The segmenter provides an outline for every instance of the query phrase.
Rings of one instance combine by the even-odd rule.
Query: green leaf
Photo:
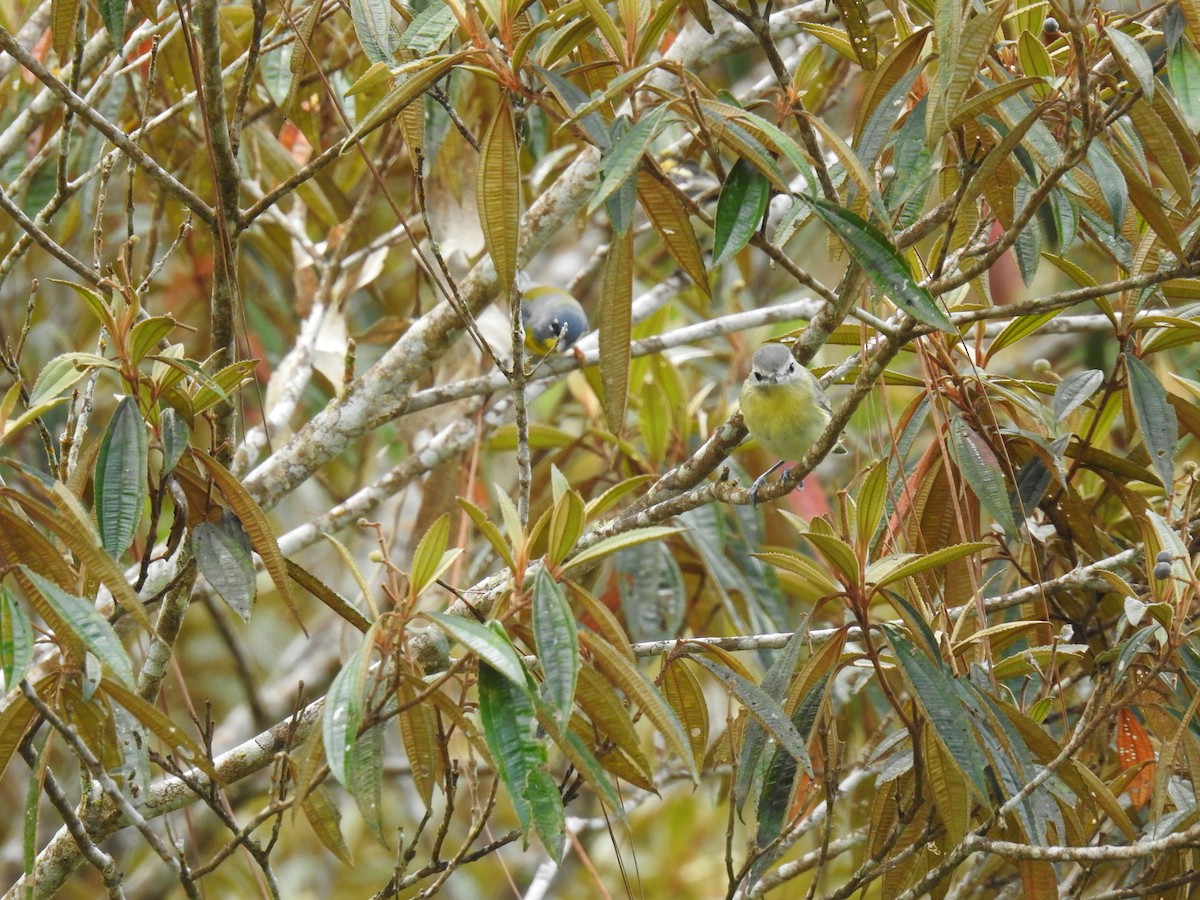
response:
[[[793,549],[788,548],[781,550],[770,550],[753,554],[754,558],[761,560],[776,568],[797,576],[800,581],[812,589],[814,597],[828,596],[841,590],[841,586],[829,578],[828,574],[808,557]]]
[[[1087,150],[1087,159],[1112,220],[1112,231],[1114,235],[1119,235],[1126,216],[1129,200],[1129,189],[1123,173],[1107,148],[1098,139],[1089,143]]]
[[[322,715],[322,734],[327,762],[334,777],[344,786],[350,786],[353,755],[363,717],[367,681],[378,625],[373,625],[361,644],[349,658],[335,677],[328,690]]]
[[[1167,400],[1166,391],[1147,365],[1131,354],[1126,353],[1124,357],[1129,375],[1129,384],[1135,415],[1151,460],[1169,497],[1174,483],[1174,456],[1178,438],[1177,418],[1174,409]]]
[[[1146,51],[1138,40],[1132,36],[1112,27],[1107,27],[1103,30],[1110,40],[1114,55],[1120,63],[1122,68],[1127,72],[1141,89],[1147,100],[1152,99],[1156,83],[1153,64]]]
[[[69,630],[115,675],[128,686],[133,684],[132,663],[113,627],[95,608],[91,602],[85,598],[69,594],[52,582],[42,577],[27,566],[22,564],[21,568],[43,598],[61,618]]]
[[[547,560],[552,567],[557,567],[575,547],[583,530],[585,514],[583,500],[577,491],[566,490],[555,502],[551,516],[549,533],[547,541]]]
[[[911,576],[947,565],[965,557],[991,549],[995,546],[988,542],[970,542],[943,547],[903,562],[895,568],[880,576],[875,587],[882,587]],[[871,581],[872,570],[868,570],[867,580]]]
[[[0,587],[0,667],[3,673],[5,689],[10,688],[24,678],[33,659],[33,629],[29,618],[6,587]]]
[[[411,591],[413,596],[417,596],[428,587],[440,573],[441,565],[449,537],[450,521],[448,514],[442,514],[429,528],[419,542],[413,556],[411,576]]]
[[[468,515],[477,529],[488,541],[494,550],[510,571],[515,571],[516,565],[508,545],[498,527],[488,519],[485,513],[470,501],[460,497],[456,499],[460,506]]]
[[[677,533],[680,529],[667,526],[651,526],[643,528],[635,529],[602,540],[571,558],[563,567],[563,571],[580,568],[604,558],[622,549],[650,541],[659,540]]]
[[[419,98],[435,82],[447,74],[450,69],[464,60],[465,52],[431,56],[394,68],[393,76],[408,75],[399,84],[361,119],[343,146],[345,152],[354,147],[356,143],[375,129],[397,116],[406,106]]]
[[[190,437],[190,430],[187,424],[173,408],[167,408],[162,411],[159,421],[160,426],[163,460],[161,472],[162,477],[172,472],[187,448]]]
[[[139,364],[157,345],[161,341],[166,338],[176,326],[175,320],[170,316],[157,316],[144,319],[133,326],[130,332],[129,338],[130,358],[135,365]]]
[[[873,226],[857,215],[837,205],[815,197],[805,197],[816,213],[841,239],[856,262],[863,268],[874,284],[905,312],[922,322],[957,337],[958,330],[927,290],[914,279],[906,261],[896,248]]]
[[[766,118],[731,104],[712,100],[700,100],[701,110],[713,117],[712,122],[724,123],[731,119],[742,124],[736,125],[731,121],[721,127],[734,127],[740,134],[744,134],[752,141],[748,145],[753,152],[749,155],[739,152],[739,156],[754,164],[779,190],[786,191],[789,187],[781,171],[770,155],[760,155],[764,149],[757,141],[761,140],[772,147],[792,164],[810,189],[815,189],[818,179],[811,165],[797,141]],[[754,137],[749,136],[746,132],[752,132]]]
[[[1188,126],[1193,132],[1200,131],[1200,57],[1191,41],[1186,36],[1182,36],[1168,55],[1167,70],[1173,95]]]
[[[288,609],[302,627],[286,562],[264,511],[253,499],[243,484],[210,455],[199,449],[192,449],[191,454],[204,468],[227,501],[240,522]]]
[[[399,46],[412,51],[418,57],[427,55],[439,49],[457,29],[458,21],[452,5],[433,3],[415,15],[401,36]]]
[[[987,350],[987,359],[990,359],[1002,350],[1037,332],[1041,327],[1063,312],[1064,307],[1034,314],[1015,316],[994,339]],[[1050,257],[1053,261],[1057,261],[1056,257]]]
[[[632,638],[637,641],[666,640],[676,636],[683,621],[687,606],[687,595],[680,566],[668,547],[661,543],[644,543],[619,551],[614,557],[617,584],[621,600],[620,608]]]
[[[767,178],[744,159],[739,158],[730,171],[720,192],[714,226],[713,266],[721,264],[745,247],[761,225],[770,199],[770,184]]]
[[[737,107],[715,101],[700,101],[699,106],[707,125],[720,143],[728,147],[740,158],[746,160],[766,176],[777,190],[784,192],[789,190],[788,182],[773,155],[767,149],[753,132],[760,124],[749,114]],[[744,127],[737,119],[755,127]],[[815,186],[815,179],[807,183]]]
[[[367,729],[354,742],[348,758],[346,788],[354,799],[364,820],[372,833],[381,844],[387,844],[383,833],[382,812],[383,736],[384,723]]]
[[[192,415],[198,415],[221,402],[232,403],[232,395],[239,387],[251,379],[258,364],[258,360],[248,359],[234,363],[219,370],[210,377],[200,369],[193,370],[193,376],[199,380],[201,385],[192,399]]]
[[[884,525],[884,512],[887,504],[889,488],[888,459],[880,459],[871,467],[858,493],[856,507],[856,546],[859,556],[867,558],[866,552],[874,535]]]
[[[950,676],[932,663],[895,626],[885,623],[882,627],[910,686],[910,694],[930,722],[939,740],[967,778],[978,800],[987,803],[988,795],[984,773],[986,761],[965,709],[949,681]]]
[[[761,688],[742,676],[701,656],[694,656],[695,661],[707,668],[732,691],[742,705],[758,722],[811,776],[812,768],[805,741],[777,702]]]
[[[544,568],[535,575],[532,605],[532,621],[538,657],[544,676],[542,689],[552,707],[558,723],[565,729],[569,724],[580,666],[580,655],[575,619],[562,588]]]
[[[1104,372],[1097,369],[1090,369],[1072,373],[1064,378],[1055,391],[1052,403],[1054,415],[1058,421],[1063,421],[1068,415],[1086,402],[1104,382]]]
[[[633,125],[605,156],[601,166],[603,175],[589,204],[588,213],[594,213],[604,201],[625,184],[633,179],[643,157],[649,152],[651,144],[661,129],[667,124],[666,117],[672,111],[669,106],[663,105],[646,114]]]
[[[256,590],[256,572],[249,538],[235,514],[223,509],[218,522],[205,521],[197,524],[192,530],[192,547],[200,572],[218,594],[246,624],[250,621]]]
[[[734,790],[734,802],[739,813],[750,794],[755,774],[759,767],[759,760],[766,744],[767,732],[756,719],[752,718],[747,723],[739,755],[739,762]],[[762,681],[761,689],[769,698],[786,698],[789,684],[806,644],[804,627],[799,627],[772,663]],[[787,754],[787,759],[794,759],[791,754]]]
[[[114,45],[120,48],[124,43],[125,12],[126,8],[125,0],[98,0],[102,19]]]
[[[30,394],[29,406],[36,406],[48,399],[59,395],[81,379],[93,368],[104,368],[117,369],[117,363],[97,354],[77,352],[69,352],[56,357],[49,362],[38,375]]]
[[[1035,215],[1018,234],[1014,243],[1014,252],[1022,280],[1028,288],[1036,275],[1041,256],[1041,237],[1038,219]],[[1015,192],[1015,204],[1017,209],[1024,209],[1033,191],[1032,187],[1026,179],[1022,178],[1017,184]]]
[[[356,35],[367,59],[373,63],[395,64],[395,49],[399,42],[399,37],[392,22],[392,10],[387,0],[350,0],[350,12]]]
[[[797,768],[796,760],[777,746],[772,753],[759,795],[755,844],[760,849],[772,848],[755,859],[748,881],[753,885],[782,850],[778,845],[770,847],[783,829],[792,805],[793,787]],[[825,694],[825,688],[830,676],[825,674],[800,701],[791,719],[792,723],[805,740],[809,738]]]
[[[118,560],[132,542],[140,520],[146,491],[146,461],[150,444],[137,402],[133,397],[125,397],[118,405],[100,446],[100,454],[96,458],[96,520],[100,527],[100,536],[103,547]]]
[[[522,830],[526,835],[533,826],[547,850],[556,860],[561,859],[565,844],[565,820],[560,797],[546,769],[547,757],[545,745],[533,737],[534,707],[524,685],[517,685],[508,677],[485,663],[480,663],[478,683],[480,718],[486,742],[498,772],[514,806]]]
[[[955,416],[951,424],[951,443],[957,468],[983,506],[1010,537],[1015,537],[1019,530],[1009,500],[1003,472],[995,455],[983,439],[968,426],[962,416]]]
[[[450,636],[460,642],[484,662],[524,690],[526,686],[527,673],[523,664],[510,643],[484,625],[460,617],[438,612],[424,613]]]

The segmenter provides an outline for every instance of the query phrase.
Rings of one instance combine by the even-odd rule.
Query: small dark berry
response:
[[[1156,563],[1170,562],[1171,558],[1171,553],[1167,550],[1160,550],[1156,558]]]
[[[1172,570],[1171,564],[1168,562],[1158,562],[1153,571],[1154,577],[1160,580],[1164,580],[1170,577]]]
[[[1059,31],[1059,24],[1054,17],[1048,17],[1044,20],[1043,29],[1046,34],[1057,34]]]

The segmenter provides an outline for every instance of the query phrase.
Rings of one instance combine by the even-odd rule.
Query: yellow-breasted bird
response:
[[[789,347],[774,342],[759,348],[753,356],[751,371],[743,384],[740,395],[740,404],[744,422],[752,437],[770,454],[781,460],[756,479],[751,488],[751,503],[757,503],[757,494],[771,474],[787,462],[799,462],[827,427],[832,413],[830,402],[814,375],[794,358]],[[846,452],[840,440],[833,452]]]
[[[521,311],[525,335],[525,346],[531,353],[546,355],[556,350],[564,352],[589,330],[588,317],[579,302],[565,289],[548,285],[536,285],[522,290]]]

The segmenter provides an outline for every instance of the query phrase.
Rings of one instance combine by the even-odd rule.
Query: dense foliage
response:
[[[7,896],[266,896],[270,897],[543,896],[1186,896],[1195,883],[1200,821],[1200,653],[1192,640],[1200,542],[1199,408],[1200,268],[1200,1],[1172,0],[1142,11],[1028,0],[810,0],[783,8],[756,0],[299,2],[0,0],[0,361],[8,377],[0,407],[0,632],[3,885]],[[834,420],[801,463],[750,502],[748,481],[775,462],[745,440],[735,398],[755,348],[783,335],[829,386]],[[589,313],[596,332],[544,358],[523,349],[519,299],[536,283],[568,288]],[[851,453],[825,458],[841,434]]]

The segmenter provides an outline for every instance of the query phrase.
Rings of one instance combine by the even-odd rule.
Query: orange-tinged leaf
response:
[[[900,805],[896,800],[896,794],[902,778],[911,777],[911,770],[906,775],[885,782],[876,788],[870,816],[866,852],[873,858],[878,858],[890,848],[890,838],[898,819]]]
[[[601,288],[599,335],[600,367],[603,387],[606,422],[611,433],[619,434],[623,428],[628,392],[631,334],[633,230],[629,229],[622,235],[614,235],[604,267]]]
[[[281,107],[285,111],[290,108],[298,92],[301,81],[310,59],[309,48],[323,9],[323,0],[316,0],[310,6],[296,33],[297,39],[289,60],[289,64],[292,76],[287,95]]]
[[[652,768],[641,748],[640,742],[632,724],[630,711],[622,702],[613,686],[595,669],[584,665],[580,670],[575,697],[576,702],[605,740],[616,746],[640,772],[643,779],[651,779]],[[607,766],[602,754],[599,761]],[[586,731],[580,730],[581,735],[586,735]]]
[[[298,584],[348,623],[363,633],[370,629],[371,623],[361,612],[342,596],[311,573],[293,561],[285,558],[289,576]]]
[[[59,482],[52,489],[60,515],[55,515],[45,508],[35,504],[22,505],[31,516],[54,532],[75,555],[78,561],[88,567],[92,575],[106,586],[120,606],[149,631],[154,630],[149,616],[115,560],[100,547],[98,539],[88,520],[86,512],[76,498]]]
[[[19,690],[6,699],[0,712],[0,776],[5,771],[31,723],[39,714]],[[35,686],[35,693],[44,697],[53,690],[55,676],[50,676],[38,682]]]
[[[1140,98],[1131,106],[1129,115],[1137,128],[1139,135],[1153,155],[1167,179],[1186,206],[1191,203],[1191,178],[1178,144],[1167,125],[1146,100]]]
[[[691,748],[678,719],[659,693],[636,666],[630,664],[622,654],[593,632],[582,631],[580,637],[593,657],[598,669],[602,671],[606,678],[636,704],[662,735],[668,747],[682,760],[686,762],[694,782],[698,780],[698,772],[691,754]]]
[[[1023,859],[1018,862],[1022,885],[1021,896],[1030,900],[1054,900],[1059,896],[1058,887],[1058,879],[1052,863],[1042,860]]]
[[[1151,811],[1152,821],[1160,821],[1167,796],[1167,785],[1176,765],[1176,758],[1180,755],[1181,747],[1185,741],[1194,741],[1194,737],[1190,734],[1190,725],[1200,707],[1200,693],[1196,693],[1176,727],[1173,723],[1169,726],[1175,729],[1168,740],[1160,743],[1160,755],[1157,765],[1156,782],[1154,786],[1154,804]]]
[[[178,724],[159,709],[116,681],[105,678],[99,689],[127,711],[160,740],[170,747],[180,762],[198,768],[216,783],[221,784],[220,777],[202,747]]]
[[[515,283],[517,264],[521,201],[518,147],[511,107],[506,96],[502,95],[481,145],[476,180],[476,199],[485,243],[496,270],[502,292],[506,294]]]
[[[668,663],[662,674],[663,693],[683,725],[692,747],[694,757],[698,765],[702,762],[708,741],[709,731],[708,709],[700,683],[682,658],[675,658]]]
[[[858,145],[868,121],[877,106],[906,73],[910,71],[918,62],[928,36],[932,30],[929,25],[919,29],[900,42],[879,65],[864,91],[856,116],[854,131],[854,145]]]
[[[834,0],[843,23],[846,27],[851,40],[851,45],[858,62],[865,70],[874,71],[878,65],[876,36],[870,26],[866,5],[862,0]]]
[[[1122,831],[1129,841],[1135,840],[1139,832],[1120,802],[1105,783],[1086,764],[1068,759],[1068,766],[1087,786],[1092,800],[1103,810]]]
[[[624,629],[610,608],[595,596],[572,580],[563,583],[572,593],[581,607],[580,622],[587,627],[603,635],[610,644],[624,654],[631,663],[635,662],[635,657],[629,647],[630,641]]]
[[[970,805],[970,793],[965,779],[939,741],[935,739],[932,729],[927,723],[925,730],[924,752],[925,771],[931,791],[932,799],[950,840],[956,845],[965,837],[969,823]]]
[[[586,746],[604,770],[650,793],[657,793],[651,778],[644,769],[639,767],[622,749],[598,728],[584,721],[582,717],[575,715],[571,719],[570,732]]]
[[[1127,785],[1126,790],[1132,803],[1136,807],[1144,806],[1151,799],[1156,773],[1156,758],[1148,736],[1143,726],[1133,712],[1123,707],[1118,713],[1117,734],[1117,746],[1120,768],[1124,772],[1145,762],[1145,765]]]
[[[318,785],[302,797],[300,804],[306,818],[323,845],[343,863],[350,866],[354,865],[353,857],[346,844],[339,825],[340,815],[328,789],[323,785]]]
[[[59,58],[59,65],[65,69],[71,58],[71,49],[74,44],[79,8],[79,0],[52,0],[51,9],[51,27],[53,39],[53,48]]]
[[[63,590],[73,590],[76,585],[76,574],[67,562],[62,552],[40,531],[30,523],[30,519],[39,520],[39,514],[54,520],[53,512],[38,501],[7,489],[2,493],[6,500],[14,501],[20,505],[26,515],[20,515],[8,502],[0,503],[0,560],[10,566],[22,562],[53,581]]]
[[[402,740],[414,783],[427,809],[431,803],[434,788],[440,780],[442,769],[442,751],[430,705],[416,700],[419,680],[416,685],[404,678],[398,686],[398,699],[402,708],[398,720]]]
[[[1200,0],[1180,0],[1179,5],[1191,30],[1194,35],[1200,36]]]
[[[1173,218],[1164,207],[1162,201],[1151,185],[1143,179],[1136,165],[1127,160],[1124,153],[1115,153],[1114,158],[1124,177],[1128,186],[1130,199],[1151,229],[1169,250],[1182,259],[1185,255],[1179,241],[1179,236],[1182,226],[1177,217]]]
[[[689,217],[681,202],[670,189],[649,172],[644,170],[638,173],[638,194],[641,205],[656,231],[680,266],[693,282],[711,298],[711,292],[701,250]]]

